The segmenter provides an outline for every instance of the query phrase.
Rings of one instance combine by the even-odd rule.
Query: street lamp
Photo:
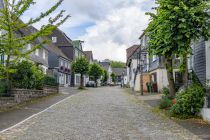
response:
[[[123,70],[122,77],[122,88],[124,88],[124,72]]]

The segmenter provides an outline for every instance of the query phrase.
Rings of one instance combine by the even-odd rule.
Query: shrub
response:
[[[16,72],[10,76],[11,81],[12,85],[12,87],[16,88],[27,89],[41,89],[43,85],[44,75],[42,71],[36,66],[30,62],[26,61],[23,61],[18,63],[12,68],[16,69]]]
[[[4,96],[5,95],[7,91],[7,87],[6,83],[2,80],[0,82],[0,97]]]
[[[161,92],[164,96],[168,96],[170,93],[169,94],[169,89],[167,87],[163,87],[163,90],[162,88]]]
[[[171,99],[168,98],[168,96],[162,96],[162,98],[159,104],[159,108],[162,109],[167,109],[171,107],[172,106],[172,102]]]
[[[177,115],[185,117],[197,115],[200,111],[204,104],[204,100],[205,94],[203,87],[199,85],[195,84],[194,84],[190,86],[185,90],[184,90],[177,94],[176,99],[176,104],[173,105],[171,109],[172,116],[173,115]]]
[[[58,84],[55,78],[54,78],[50,76],[45,76],[44,79],[44,85],[55,86],[59,85]]]

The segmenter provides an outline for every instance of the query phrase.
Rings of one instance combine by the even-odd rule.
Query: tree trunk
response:
[[[80,81],[80,88],[84,88],[84,81],[83,74],[81,74]]]
[[[95,79],[96,89],[98,86],[97,78]]]
[[[186,86],[188,85],[188,71],[187,58],[186,56],[183,56],[183,73],[182,71],[183,75],[183,85]]]
[[[9,71],[10,63],[10,55],[7,56],[6,65],[5,64],[6,68],[6,79],[7,93],[9,91],[11,87],[9,86],[11,86],[10,83],[10,75]]]
[[[169,89],[170,95],[168,95],[172,98],[175,97],[176,92],[175,87],[175,85],[173,73],[173,67],[172,58],[166,58],[166,64],[167,76],[169,84]]]

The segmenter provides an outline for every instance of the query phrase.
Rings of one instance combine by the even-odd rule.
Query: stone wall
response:
[[[17,103],[19,103],[33,99],[42,97],[47,96],[49,95],[58,93],[59,91],[58,87],[55,87],[47,86],[42,89],[44,90],[38,90],[22,89],[12,89],[10,92],[13,97],[14,95],[14,101]]]
[[[0,107],[9,106],[11,106],[15,104],[16,103],[14,99],[14,97],[0,97]]]

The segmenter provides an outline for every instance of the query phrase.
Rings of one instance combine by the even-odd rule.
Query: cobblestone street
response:
[[[186,130],[169,119],[155,115],[147,104],[143,103],[134,97],[118,87],[108,87],[106,88],[94,88],[86,90],[80,93],[67,98],[61,102],[53,106],[41,113],[5,131],[0,134],[0,139],[7,140],[186,140],[197,140],[198,138],[193,134]]]

